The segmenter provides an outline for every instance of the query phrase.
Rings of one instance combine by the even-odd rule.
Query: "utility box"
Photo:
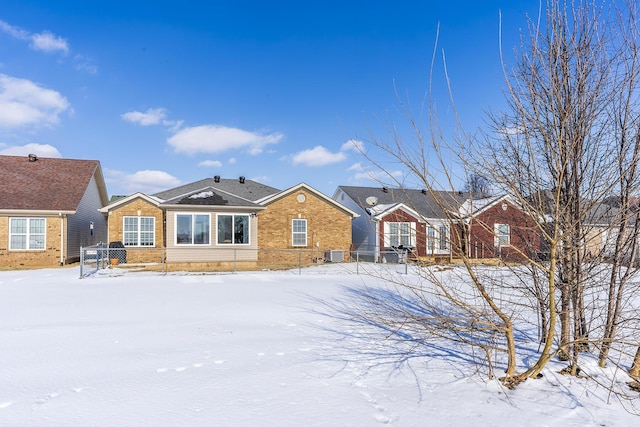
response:
[[[340,250],[328,250],[330,251],[325,251],[325,260],[328,262],[343,262],[344,258],[344,251]]]

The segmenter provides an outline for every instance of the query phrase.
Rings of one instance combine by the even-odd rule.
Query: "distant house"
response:
[[[136,248],[126,256],[137,256],[139,261],[156,259],[160,252],[152,248],[164,248],[166,263],[178,266],[183,264],[225,268],[239,263],[249,267],[256,266],[259,261],[291,258],[294,250],[296,261],[303,249],[306,258],[324,258],[325,251],[335,250],[348,251],[351,243],[351,220],[355,213],[307,185],[300,184],[284,191],[241,177],[237,179],[225,179],[215,176],[151,195],[137,193],[117,200],[101,209],[108,217],[109,241],[122,241],[126,248]]]
[[[5,268],[20,267],[37,267],[63,265],[79,260],[81,246],[89,246],[105,240],[107,235],[106,217],[98,211],[109,201],[99,161],[50,158],[40,158],[34,155],[24,156],[0,156],[0,242],[0,266]]]
[[[353,249],[360,255],[379,261],[394,259],[407,248],[414,257],[454,257],[463,254],[476,258],[491,258],[495,257],[519,259],[539,246],[539,237],[533,228],[529,217],[508,196],[474,199],[469,193],[440,191],[432,193],[425,190],[376,187],[339,186],[332,197],[360,215],[352,222]]]
[[[470,198],[464,201],[458,211],[460,215],[461,224],[465,231],[460,234],[466,236],[467,240],[463,246],[467,255],[473,258],[498,258],[516,261],[539,255],[541,249],[541,240],[540,233],[531,216],[522,210],[519,205],[509,195],[503,195],[478,199]]]

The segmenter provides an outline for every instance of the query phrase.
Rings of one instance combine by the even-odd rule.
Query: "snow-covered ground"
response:
[[[475,365],[445,351],[421,352],[399,366],[387,362],[403,357],[391,348],[363,340],[362,327],[340,320],[337,301],[352,303],[353,291],[380,284],[374,277],[354,274],[355,264],[324,265],[303,271],[224,274],[168,274],[126,273],[114,268],[81,280],[77,268],[0,272],[0,426],[372,426],[383,424],[406,426],[588,426],[638,426],[640,418],[626,412],[623,405],[592,381],[557,375],[552,364],[541,380],[529,380],[515,390],[507,390],[476,372]]]

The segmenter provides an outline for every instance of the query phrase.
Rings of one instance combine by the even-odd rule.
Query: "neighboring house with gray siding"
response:
[[[41,267],[63,265],[79,260],[81,246],[87,246],[106,241],[107,233],[106,216],[98,211],[109,202],[104,179],[99,161],[52,158],[42,158],[34,155],[24,156],[0,156],[0,250],[0,268]]]

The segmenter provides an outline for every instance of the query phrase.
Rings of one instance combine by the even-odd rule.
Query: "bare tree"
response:
[[[470,193],[474,194],[475,197],[481,198],[490,196],[492,192],[491,183],[490,179],[484,175],[479,173],[474,172],[469,175],[467,181],[464,186],[463,190]]]
[[[411,181],[426,189],[448,216],[453,251],[465,266],[472,288],[453,292],[450,285],[424,273],[432,287],[429,296],[452,304],[468,329],[455,335],[471,345],[479,324],[492,338],[491,348],[506,354],[505,385],[514,386],[528,378],[539,376],[549,361],[556,356],[570,361],[570,373],[578,375],[580,354],[595,344],[601,348],[600,360],[603,364],[612,345],[616,341],[626,287],[635,271],[631,266],[636,257],[638,238],[638,208],[632,201],[637,193],[640,144],[637,106],[633,102],[637,96],[637,31],[633,4],[622,10],[614,3],[597,4],[577,1],[548,0],[541,20],[530,20],[512,66],[504,62],[507,108],[505,112],[490,114],[491,130],[481,139],[470,138],[461,128],[446,138],[439,126],[435,103],[426,97],[427,131],[423,127],[423,119],[415,117],[409,104],[400,101],[400,108],[414,136],[409,143],[395,124],[386,138],[371,137],[369,143],[387,155],[384,161],[369,159],[384,171],[392,163],[403,167],[408,174],[401,180],[389,175],[401,187]],[[466,233],[472,219],[463,219],[451,199],[442,196],[453,189],[461,174],[469,185],[480,172],[489,175],[495,191],[511,195],[531,220],[531,226],[544,241],[544,251],[522,251],[521,256],[526,268],[517,271],[523,281],[522,292],[535,296],[535,303],[527,306],[502,293],[513,284],[481,274],[469,255]],[[541,348],[533,363],[518,373],[518,349],[515,333],[523,309],[542,314]],[[597,276],[604,261],[609,262],[610,282],[605,299],[597,299],[587,308],[585,292],[598,292]],[[612,196],[620,198],[619,207],[604,228],[593,219]],[[593,247],[605,230],[615,242],[612,256],[605,258],[604,247]],[[608,317],[600,334],[590,327],[602,312]],[[456,167],[451,167],[451,153],[458,153]],[[447,329],[451,324],[442,321],[437,327]],[[454,330],[462,330],[459,322]]]

